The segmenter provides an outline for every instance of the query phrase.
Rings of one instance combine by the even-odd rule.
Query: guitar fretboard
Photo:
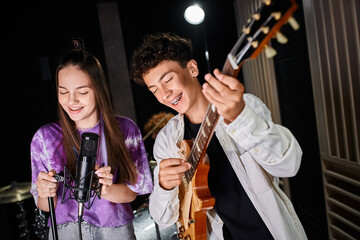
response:
[[[199,162],[202,158],[206,151],[208,145],[214,132],[214,129],[216,125],[219,115],[214,105],[210,104],[207,110],[206,116],[201,125],[192,147],[189,157],[187,161],[191,164],[191,168],[185,173],[185,178],[188,183],[191,181],[196,169]]]

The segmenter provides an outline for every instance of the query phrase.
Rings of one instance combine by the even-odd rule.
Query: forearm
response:
[[[49,212],[49,205],[48,198],[44,198],[38,197],[37,207],[42,210],[48,212]],[[57,196],[53,197],[54,208],[56,208],[57,200]]]
[[[107,193],[101,195],[101,198],[105,199],[111,202],[118,203],[127,203],[132,201],[136,199],[137,193],[136,193],[132,191],[124,184],[112,184],[107,191]]]

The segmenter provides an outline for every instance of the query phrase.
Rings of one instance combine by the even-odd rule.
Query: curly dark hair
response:
[[[135,51],[132,57],[130,65],[130,74],[131,78],[137,83],[141,85],[145,85],[143,77],[150,70],[154,68],[161,62],[165,60],[170,61],[175,61],[179,63],[181,67],[185,68],[187,63],[193,58],[192,42],[173,33],[157,33],[145,35],[144,39],[141,45]]]

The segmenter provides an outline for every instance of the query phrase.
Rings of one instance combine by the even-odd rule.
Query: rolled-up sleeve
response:
[[[248,95],[245,99],[246,105],[244,109],[237,119],[225,127],[226,131],[236,144],[246,151],[269,173],[274,176],[281,177],[290,177],[296,174],[300,166],[302,151],[297,141],[291,132],[286,128],[280,125],[274,123],[271,119],[270,112],[263,102],[253,95]]]
[[[177,146],[177,142],[178,140],[176,131],[180,131],[176,122],[176,120],[170,120],[167,126],[164,127],[159,133],[156,139],[154,147],[154,156],[157,161],[157,165],[154,170],[154,190],[150,196],[149,209],[151,215],[154,220],[161,228],[165,228],[169,227],[175,223],[178,219],[179,213],[179,209],[178,186],[171,190],[166,190],[161,187],[159,183],[159,166],[160,162],[164,159],[173,158],[180,158],[180,150]]]
[[[129,131],[130,134],[128,134],[125,140],[126,145],[129,150],[132,159],[135,165],[137,176],[137,182],[133,185],[129,183],[127,186],[134,192],[140,195],[151,193],[153,189],[153,186],[151,172],[149,167],[148,160],[145,147],[143,142],[141,133],[139,129],[135,123],[131,121],[128,121],[132,124],[133,131]]]

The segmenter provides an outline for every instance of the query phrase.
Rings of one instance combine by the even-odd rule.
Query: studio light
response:
[[[205,13],[202,8],[201,8],[197,5],[192,5],[187,8],[184,13],[184,17],[187,22],[194,25],[197,25],[203,22],[205,17]]]

